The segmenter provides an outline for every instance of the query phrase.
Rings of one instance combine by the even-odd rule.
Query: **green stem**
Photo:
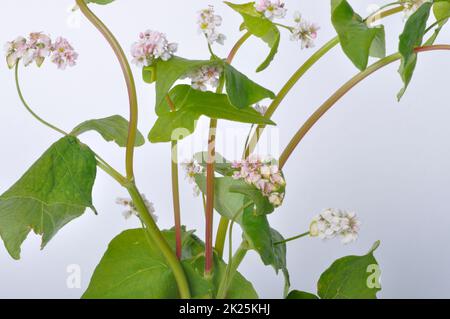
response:
[[[98,29],[108,42],[112,48],[119,62],[122,69],[127,87],[129,99],[130,111],[127,146],[126,147],[126,173],[128,182],[126,186],[143,222],[146,226],[150,236],[164,256],[175,277],[181,298],[186,299],[191,297],[187,278],[181,265],[177,257],[170,247],[156,224],[150,214],[142,198],[140,193],[137,189],[134,180],[134,149],[137,132],[138,114],[138,109],[136,89],[133,75],[129,64],[125,54],[119,43],[111,32],[103,23],[88,7],[85,0],[76,0],[76,2],[82,12],[93,25]]]
[[[226,235],[229,223],[229,220],[225,218],[221,218],[219,224],[216,235],[215,249],[219,257],[222,258],[223,256],[224,248],[225,244],[225,240],[222,240],[222,238],[226,238]]]
[[[68,135],[68,133],[46,121],[36,114],[31,108],[26,101],[21,90],[18,73],[19,66],[19,62],[17,62],[15,68],[15,82],[17,91],[20,99],[22,103],[29,113],[37,120],[44,125],[62,134],[63,135]]]
[[[230,285],[233,277],[236,274],[239,267],[246,255],[249,249],[247,242],[243,241],[233,256],[227,267],[226,274],[218,288],[217,299],[225,299]],[[231,230],[231,225],[230,228]]]
[[[111,46],[120,64],[125,80],[128,92],[129,100],[130,113],[128,133],[128,138],[126,148],[126,173],[127,177],[130,181],[134,181],[134,170],[133,166],[135,142],[137,133],[138,115],[138,108],[136,88],[134,78],[129,64],[125,54],[122,48],[112,33],[104,24],[88,7],[85,0],[76,0],[76,2],[82,12],[86,17],[100,32]]]
[[[231,50],[227,58],[227,63],[231,64],[238,51],[248,38],[252,35],[250,32],[246,32],[236,43]]]
[[[365,70],[359,73],[351,79],[340,88],[326,101],[312,114],[293,137],[283,152],[280,157],[279,163],[280,169],[283,168],[289,158],[295,149],[309,131],[328,110],[341,98],[356,85],[363,80],[376,71],[400,59],[401,55],[397,53],[380,60],[370,66]],[[428,51],[443,50],[450,50],[450,45],[434,45],[430,46],[419,47],[415,49],[416,53]]]
[[[120,185],[125,187],[127,185],[128,181],[125,177],[110,165],[103,159],[97,154],[93,151],[92,151],[94,154],[97,160],[97,165],[105,172],[118,182]]]
[[[148,210],[142,197],[134,183],[131,183],[126,187],[138,212],[140,218],[145,225],[152,241],[157,245],[171,269],[176,280],[181,298],[186,299],[191,298],[189,285],[185,274],[180,262],[163,236]]]
[[[278,245],[282,244],[299,239],[303,237],[305,237],[311,234],[310,233],[309,231],[307,232],[306,232],[296,236],[283,240],[284,241],[275,242],[274,245]]]
[[[179,260],[182,256],[182,245],[181,222],[181,215],[180,202],[179,189],[178,166],[178,147],[176,139],[175,141],[172,141],[172,158],[171,162],[172,182],[173,205],[174,213],[175,230],[176,240],[176,253]]]

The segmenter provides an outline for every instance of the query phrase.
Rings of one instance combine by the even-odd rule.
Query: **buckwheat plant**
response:
[[[71,42],[62,37],[53,38],[40,31],[17,37],[5,45],[6,65],[14,71],[19,99],[36,120],[61,134],[62,138],[54,143],[12,187],[0,196],[0,235],[11,257],[19,260],[21,245],[31,230],[42,236],[43,248],[63,226],[82,215],[88,207],[95,212],[91,192],[99,168],[128,191],[129,198],[117,198],[117,203],[124,207],[125,218],[139,218],[143,228],[126,230],[112,240],[95,271],[82,298],[257,298],[258,294],[251,283],[237,271],[250,249],[256,251],[264,264],[284,275],[284,298],[298,299],[337,298],[376,298],[380,285],[367,285],[368,270],[379,266],[373,254],[379,241],[365,255],[344,257],[336,261],[321,275],[315,293],[291,289],[287,264],[287,246],[290,241],[302,238],[340,239],[346,245],[357,239],[361,224],[356,214],[340,209],[326,209],[314,217],[314,212],[309,212],[310,230],[286,239],[269,224],[269,215],[283,209],[283,201],[290,196],[299,196],[289,189],[288,177],[282,173],[293,152],[308,132],[335,103],[360,82],[384,66],[399,61],[399,73],[404,85],[398,95],[400,100],[411,80],[420,53],[438,50],[450,50],[450,45],[435,44],[450,15],[450,0],[404,0],[380,5],[379,10],[364,18],[357,14],[347,0],[330,0],[331,22],[338,34],[312,53],[288,79],[278,94],[256,83],[233,66],[238,50],[251,38],[261,39],[268,47],[268,57],[256,67],[256,72],[265,71],[276,57],[282,32],[298,44],[298,49],[311,50],[320,34],[320,26],[280,0],[260,0],[248,3],[226,3],[215,7],[198,8],[198,17],[192,17],[192,25],[205,40],[205,50],[211,57],[207,60],[190,60],[177,55],[186,44],[171,42],[165,33],[155,30],[145,30],[124,50],[109,29],[91,10],[91,6],[112,4],[115,0],[76,0],[76,6],[108,42],[123,72],[129,99],[129,119],[114,115],[103,119],[87,120],[70,131],[63,130],[41,118],[24,99],[19,83],[19,69],[53,63],[61,70],[76,66],[78,53]],[[300,127],[278,159],[254,152],[265,127],[275,125],[271,118],[297,83],[320,59],[338,45],[359,71],[320,106]],[[150,143],[170,143],[172,158],[172,183],[174,227],[166,231],[158,227],[154,206],[138,189],[138,179],[134,173],[134,149],[144,145],[145,139],[137,129],[139,111],[135,83],[129,60],[142,74],[142,80],[156,90],[155,111],[158,117],[148,135]],[[180,214],[178,144],[187,136],[195,133],[197,120],[202,116],[210,118],[208,148],[181,165],[199,200],[204,200],[205,235],[197,237]],[[249,124],[250,132],[243,146],[243,156],[239,159],[228,160],[215,151],[216,130],[218,119]],[[79,139],[86,131],[97,131],[107,141],[113,141],[125,150],[125,173],[119,172]],[[230,44],[221,29],[222,22],[221,12],[231,10],[242,17],[242,23],[236,26],[236,33],[241,32],[241,38],[232,45],[226,58],[214,53],[215,46]],[[397,14],[398,19],[404,19],[404,28],[399,37],[398,52],[387,56],[383,18]],[[235,246],[232,234],[234,225],[242,229],[242,240]],[[369,65],[370,56],[376,60]]]

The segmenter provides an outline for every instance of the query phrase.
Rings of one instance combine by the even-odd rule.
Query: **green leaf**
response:
[[[10,189],[0,196],[0,234],[10,255],[15,259],[19,259],[21,245],[31,230],[42,236],[42,248],[46,245],[55,234],[67,223],[83,214],[87,207],[94,210],[91,194],[96,175],[96,160],[94,154],[87,146],[83,145],[73,136],[67,136],[52,145],[31,167]]]
[[[433,13],[437,21],[442,21],[438,24],[441,26],[445,24],[448,20],[449,17],[450,19],[450,1],[448,0],[441,0],[439,1],[435,0],[435,2],[433,5]]]
[[[444,25],[448,22],[448,18],[450,18],[450,1],[448,0],[435,0],[434,4],[433,5],[433,13],[438,23],[437,26],[434,31],[433,35],[426,41],[424,45],[431,45],[435,42],[441,31]]]
[[[152,77],[156,77],[156,113],[159,115],[165,114],[170,112],[170,109],[164,104],[165,98],[175,82],[179,79],[185,76],[190,72],[205,65],[213,65],[222,63],[221,61],[207,60],[189,60],[176,56],[174,56],[166,62],[160,59],[156,61],[154,65],[150,68],[144,68],[144,72],[152,72]],[[156,75],[161,74],[161,77]],[[147,76],[146,75],[148,81],[148,74]]]
[[[331,0],[332,8],[332,23],[338,34],[342,48],[344,52],[358,69],[363,70],[367,67],[369,56],[372,55],[376,57],[384,57],[385,53],[385,40],[384,27],[379,27],[369,28],[363,19],[357,14],[354,11],[350,5],[346,0]]]
[[[400,74],[404,84],[404,86],[397,96],[398,100],[403,96],[412,78],[417,62],[417,55],[414,51],[414,48],[421,45],[430,13],[432,3],[424,3],[406,22],[403,32],[400,36],[399,51],[401,55],[401,64],[398,71]]]
[[[202,115],[212,118],[221,119],[245,123],[264,124],[274,124],[271,120],[266,118],[250,107],[239,109],[230,104],[227,95],[208,92],[203,92],[192,88],[188,85],[178,85],[170,92],[170,96],[177,109],[176,111],[160,115],[149,134],[149,140],[153,143],[164,142],[168,142],[175,139],[181,139],[193,133],[195,128],[196,122]]]
[[[290,292],[286,298],[287,299],[319,299],[316,295],[306,292],[295,290],[294,290]]]
[[[376,34],[372,42],[369,53],[370,56],[378,58],[382,58],[386,57],[386,50],[385,31],[384,26],[380,26],[375,30],[377,30]]]
[[[215,152],[215,163],[214,168],[216,172],[224,176],[230,176],[233,174],[234,170],[231,166],[232,163],[225,158],[219,153]],[[198,164],[204,168],[207,168],[208,152],[199,152],[195,154],[194,153],[194,158],[198,163]]]
[[[272,228],[271,229],[271,236],[273,248],[274,256],[274,261],[272,265],[277,274],[281,270],[284,276],[285,280],[285,284],[284,295],[287,296],[290,288],[290,277],[289,272],[287,266],[287,248],[286,243],[278,244],[276,243],[283,242],[285,239],[279,232]]]
[[[229,64],[225,64],[225,70],[226,90],[231,104],[241,109],[252,105],[266,98],[275,99],[275,94],[271,91],[263,87],[252,81],[246,76],[237,70]]]
[[[323,299],[376,299],[376,293],[382,289],[379,282],[380,274],[380,269],[373,253],[378,247],[380,243],[376,242],[368,253],[363,256],[349,256],[341,258],[335,261],[321,276],[318,283],[318,295]]]
[[[78,136],[86,132],[91,131],[95,131],[99,133],[106,141],[113,141],[121,147],[125,147],[127,143],[128,131],[129,122],[121,116],[115,115],[110,117],[99,119],[89,120],[82,123],[72,130],[71,135]],[[137,147],[141,146],[146,142],[143,136],[138,130],[135,143]]]
[[[276,25],[256,10],[253,2],[242,4],[235,4],[228,2],[224,2],[243,17],[244,21],[243,26],[249,32],[253,35],[263,40],[268,45],[271,50],[268,56],[262,64],[255,70],[258,72],[262,71],[268,67],[276,54],[277,53],[280,41],[280,32]]]
[[[230,192],[235,193],[239,193],[244,195],[251,199],[255,205],[255,215],[264,215],[272,213],[274,211],[274,207],[269,201],[268,197],[264,196],[261,191],[254,186],[248,184],[244,181],[240,179],[238,180],[234,180],[233,184],[230,188]]]
[[[240,194],[235,193],[231,193],[229,189],[234,184],[235,180],[231,177],[216,177],[214,181],[215,192],[214,201],[214,207],[218,213],[230,220],[234,219],[236,215],[239,217],[236,221],[240,223],[241,217],[240,219],[239,213],[241,213],[244,206],[244,196]],[[201,174],[196,174],[195,179],[196,183],[202,192],[206,194],[206,179],[205,175]]]
[[[155,245],[151,245],[144,229],[132,229],[122,233],[112,240],[107,250],[95,271],[88,288],[82,298],[91,299],[148,299],[153,298],[170,299],[179,298],[176,282],[170,269],[161,253]],[[190,232],[183,231],[183,255],[182,264],[188,279],[192,294],[194,298],[212,298],[217,291],[218,283],[226,268],[226,264],[215,256],[215,272],[212,280],[207,280],[203,277],[204,263],[204,243]],[[238,273],[231,284],[228,298],[258,298],[252,285],[242,275]],[[164,238],[174,245],[174,230],[163,231]]]

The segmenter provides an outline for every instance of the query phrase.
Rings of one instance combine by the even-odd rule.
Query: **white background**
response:
[[[382,270],[382,298],[450,298],[450,255],[448,249],[450,222],[449,190],[450,186],[449,101],[448,72],[450,60],[446,51],[421,54],[413,82],[400,104],[394,98],[401,86],[396,63],[378,72],[351,91],[318,123],[295,152],[284,170],[289,184],[285,204],[270,217],[272,225],[288,237],[305,231],[314,215],[329,206],[356,211],[363,223],[358,243],[342,246],[338,240],[323,242],[318,239],[303,239],[288,245],[288,260],[294,288],[314,292],[319,275],[337,258],[345,255],[365,253],[377,239],[382,241],[376,255]],[[45,118],[68,130],[84,120],[118,114],[127,115],[127,96],[121,72],[109,47],[97,31],[81,17],[80,24],[68,12],[73,2],[69,0],[2,0],[0,6],[0,43],[32,31],[45,31],[54,37],[62,35],[70,39],[80,55],[78,67],[62,72],[49,62],[39,69],[33,66],[21,71],[24,92],[34,109]],[[121,215],[122,208],[115,205],[115,198],[127,194],[104,173],[99,172],[94,191],[94,203],[100,213],[97,217],[89,211],[62,229],[43,251],[39,250],[39,238],[32,233],[22,247],[22,260],[13,262],[2,245],[0,249],[0,297],[78,298],[87,286],[91,275],[111,239],[125,229],[138,226],[137,220],[125,221]],[[218,53],[224,56],[239,36],[240,17],[219,1],[171,1],[119,0],[108,7],[91,7],[112,30],[127,51],[139,32],[149,28],[164,31],[169,39],[179,43],[179,55],[189,58],[208,58],[203,37],[198,35],[195,23],[197,10],[213,3],[224,19],[222,30],[228,38],[224,47],[214,46]],[[0,192],[6,191],[58,136],[32,119],[21,105],[15,91],[12,72],[3,64],[0,68],[0,149]],[[336,48],[313,68],[295,87],[273,118],[278,124],[280,147],[284,146],[302,123],[319,105],[357,71],[340,50]],[[269,51],[258,39],[251,39],[237,55],[234,65],[252,78],[276,92],[313,51],[303,50],[283,32],[283,40],[274,62],[267,71],[257,74],[253,72]],[[169,146],[148,144],[136,151],[136,171],[138,185],[155,204],[161,227],[170,227],[172,221]],[[253,282],[261,297],[281,298],[283,283],[271,268],[262,266],[256,253],[251,253],[240,270]],[[290,20],[294,10],[300,10],[305,18],[321,24],[317,46],[322,45],[335,35],[329,17],[329,1],[302,1],[286,0]],[[192,197],[191,185],[181,179],[183,222],[203,236],[202,204],[199,198]],[[141,82],[140,69],[134,67],[140,104],[140,129],[146,135],[156,119],[153,110],[154,88]],[[94,132],[81,138],[115,166],[123,170],[124,151],[113,144],[107,144]],[[385,20],[388,36],[388,52],[395,52],[403,22],[401,14]],[[68,289],[66,267],[71,264],[80,265],[82,272],[82,289]],[[366,16],[367,8],[375,1],[351,1],[357,11]],[[221,127],[245,129],[245,126],[222,122]],[[450,34],[444,31],[438,42],[450,42]],[[199,131],[200,137],[204,139],[206,132]]]

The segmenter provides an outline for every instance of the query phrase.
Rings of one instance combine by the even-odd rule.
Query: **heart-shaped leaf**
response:
[[[332,23],[338,34],[341,45],[344,52],[358,69],[363,70],[367,67],[369,56],[380,57],[385,57],[385,34],[383,25],[372,28],[368,27],[365,21],[357,14],[346,0],[331,0],[332,16]]]
[[[92,189],[96,175],[96,160],[94,154],[87,146],[83,145],[73,136],[68,136],[61,139],[50,147],[13,186],[0,196],[0,235],[3,240],[8,251],[13,258],[19,259],[21,245],[31,230],[42,236],[42,248],[46,245],[55,234],[67,223],[83,214],[86,208],[94,209],[92,202]]]
[[[368,253],[362,256],[349,256],[341,258],[335,261],[321,276],[318,283],[318,295],[323,299],[376,299],[377,292],[381,290],[381,286],[379,280],[381,273],[377,262],[373,254],[378,247],[380,243],[376,242]]]

